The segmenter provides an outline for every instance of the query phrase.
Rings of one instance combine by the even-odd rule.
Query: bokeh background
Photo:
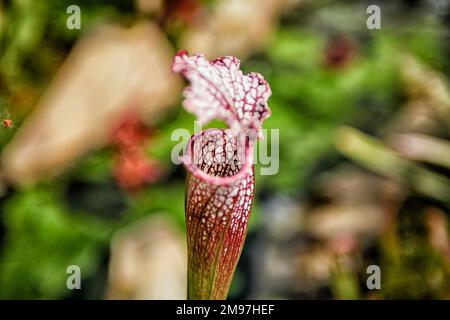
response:
[[[178,142],[170,139],[175,128],[194,130],[194,117],[181,108],[182,79],[170,73],[171,58],[178,49],[204,53],[210,58],[233,54],[241,59],[244,72],[262,72],[274,91],[269,103],[274,114],[265,123],[266,129],[279,129],[279,173],[271,176],[257,175],[257,192],[248,235],[229,298],[233,299],[260,298],[293,299],[450,299],[450,256],[449,225],[450,187],[450,61],[450,0],[363,1],[289,0],[138,0],[134,1],[66,0],[51,1],[11,0],[0,2],[0,143],[1,153],[0,186],[0,299],[185,299],[186,259],[184,236],[184,168],[171,162],[171,150]],[[373,3],[381,7],[381,30],[368,30],[366,8]],[[367,267],[374,264],[381,267],[381,290],[369,290],[366,285]],[[68,290],[66,269],[71,265],[81,267],[81,290]],[[67,29],[67,8],[75,3],[81,10],[81,29]],[[213,122],[210,127],[224,126]]]

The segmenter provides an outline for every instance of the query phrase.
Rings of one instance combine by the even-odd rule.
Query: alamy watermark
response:
[[[366,272],[366,273],[371,275],[366,279],[366,285],[369,290],[373,290],[375,289],[380,290],[381,288],[381,270],[379,266],[377,265],[371,265],[367,267]]]
[[[367,7],[366,12],[369,15],[366,21],[366,25],[369,30],[380,29],[381,29],[381,8],[377,5],[371,5]]]
[[[192,134],[188,129],[180,128],[173,131],[171,137],[171,141],[175,141],[178,143],[172,148],[171,155],[171,159],[174,164],[178,165],[189,160],[192,164],[197,165],[203,162],[207,156],[207,152],[213,152],[215,157],[215,163],[228,164],[232,164],[238,162],[242,164],[249,162],[260,165],[260,175],[274,175],[278,173],[279,167],[279,129],[261,129],[261,139],[258,140],[253,150],[253,154],[246,154],[246,149],[248,142],[254,140],[256,134],[254,130],[250,130],[247,132],[236,132],[236,141],[230,141],[229,137],[224,140],[219,137],[204,136],[208,144],[206,152],[201,146],[205,144],[202,136],[194,141],[191,140]],[[194,121],[194,134],[202,132],[202,127],[200,122]],[[188,146],[193,151],[190,158],[183,157],[187,152]],[[191,145],[187,146],[190,140]],[[226,155],[231,153],[233,151],[231,156]],[[199,145],[192,145],[192,143],[197,144]]]
[[[66,284],[66,285],[69,290],[80,289],[81,289],[81,270],[79,266],[77,265],[69,265],[66,270],[66,273],[71,275],[67,277]]]
[[[67,7],[66,12],[69,15],[66,21],[66,27],[70,30],[77,29],[81,29],[81,10],[79,6],[77,5],[71,5]]]

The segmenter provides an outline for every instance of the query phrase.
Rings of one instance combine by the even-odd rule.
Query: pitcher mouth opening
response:
[[[182,159],[184,165],[190,174],[201,181],[215,185],[230,185],[235,183],[247,175],[253,167],[253,144],[252,140],[245,136],[240,134],[236,135],[231,129],[208,129],[193,135],[190,139],[186,148],[186,152]]]

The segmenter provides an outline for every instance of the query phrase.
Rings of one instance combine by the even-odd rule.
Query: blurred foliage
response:
[[[50,187],[41,187],[13,196],[4,207],[2,216],[7,232],[0,262],[0,298],[60,298],[67,295],[66,281],[67,277],[66,270],[69,265],[78,265],[83,271],[83,276],[88,277],[97,271],[102,252],[108,240],[111,227],[89,215],[73,215],[57,200],[61,196]]]
[[[307,171],[327,152],[331,151],[333,133],[340,124],[367,117],[372,119],[379,110],[370,109],[370,105],[384,105],[385,109],[393,108],[393,96],[396,86],[392,51],[396,41],[383,35],[377,36],[373,43],[374,49],[370,58],[366,59],[361,58],[351,62],[345,69],[339,72],[324,67],[326,38],[318,32],[311,31],[307,32],[299,29],[282,29],[273,44],[268,50],[268,61],[249,63],[248,68],[260,70],[265,74],[275,93],[270,102],[275,115],[267,120],[265,128],[280,128],[280,172],[275,176],[262,176],[259,182],[270,184],[274,189],[292,190],[304,184]],[[375,114],[368,115],[371,111]]]

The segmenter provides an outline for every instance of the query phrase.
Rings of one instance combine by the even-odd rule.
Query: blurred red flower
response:
[[[149,127],[141,122],[137,116],[131,115],[127,115],[116,128],[113,132],[112,137],[112,144],[116,149],[117,157],[113,171],[118,184],[123,188],[127,190],[136,190],[148,183],[152,183],[156,181],[160,178],[162,171],[161,166],[154,160],[148,158],[145,151],[146,144],[150,141],[151,131]]]
[[[3,119],[3,126],[6,128],[11,128],[13,125],[13,121],[10,119]]]

